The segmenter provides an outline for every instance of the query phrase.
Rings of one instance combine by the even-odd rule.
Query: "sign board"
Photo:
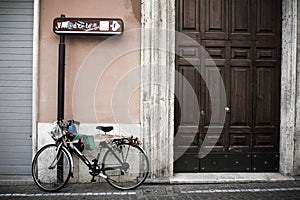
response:
[[[54,33],[59,34],[70,34],[91,35],[115,35],[122,34],[124,30],[124,24],[122,19],[114,18],[55,18],[53,21],[53,29]]]

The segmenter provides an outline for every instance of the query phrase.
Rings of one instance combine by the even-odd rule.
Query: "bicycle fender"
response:
[[[73,159],[71,154],[67,149],[66,147],[62,146],[63,150],[66,152],[70,159],[71,163],[71,176],[73,179],[74,175],[73,177],[74,171],[74,164]]]

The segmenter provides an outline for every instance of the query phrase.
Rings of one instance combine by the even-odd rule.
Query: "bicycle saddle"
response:
[[[112,131],[113,130],[113,126],[97,126],[96,129],[104,131],[105,133],[108,132]]]

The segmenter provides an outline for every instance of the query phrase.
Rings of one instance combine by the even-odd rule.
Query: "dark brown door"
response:
[[[185,34],[197,41],[206,51],[210,56],[206,56],[196,47],[185,43],[185,41],[177,40],[176,48],[179,53],[176,62],[176,69],[181,75],[176,78],[175,139],[175,172],[222,172],[279,171],[279,126],[280,94],[281,16],[281,0],[177,0],[176,4],[177,20],[177,31]],[[211,71],[216,69],[209,64],[211,60],[215,63],[222,77],[226,93],[227,105],[219,108],[226,110],[225,124],[210,124],[211,118],[211,110],[209,93],[207,87],[207,80],[213,82],[214,92],[218,93],[220,83],[209,78]],[[208,155],[200,159],[198,153],[206,134],[209,125],[221,132],[218,141]],[[198,101],[185,95],[186,91],[182,84],[184,78],[189,81],[196,95]],[[206,83],[201,76],[206,76]],[[186,141],[191,141],[188,148]],[[199,106],[199,109],[194,109],[195,105]],[[197,72],[201,69],[201,75]]]

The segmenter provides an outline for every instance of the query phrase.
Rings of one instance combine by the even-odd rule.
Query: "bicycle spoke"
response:
[[[71,171],[71,159],[65,151],[68,150],[60,149],[58,153],[57,146],[53,144],[51,145],[47,145],[37,152],[36,156],[34,158],[32,165],[32,175],[34,180],[38,187],[39,187],[43,190],[52,192],[61,189],[68,181],[70,177]]]
[[[111,185],[118,189],[132,189],[137,187],[144,182],[147,177],[149,169],[149,161],[147,157],[140,147],[136,146],[132,146],[131,144],[121,144],[119,147],[120,149],[116,151],[108,150],[104,156],[103,160],[104,166],[104,174],[108,177],[107,180]]]
[[[50,169],[54,169],[57,164],[60,160],[62,155],[62,153],[59,153],[61,154],[57,156],[59,157],[55,157],[53,161],[48,168]]]
[[[124,161],[125,163],[127,160],[129,152],[129,148],[132,146],[128,145],[128,147],[126,157]]]

